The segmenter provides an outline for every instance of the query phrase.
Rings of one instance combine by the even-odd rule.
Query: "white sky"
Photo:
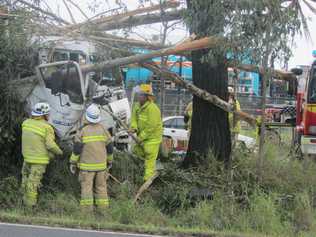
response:
[[[312,55],[312,51],[316,49],[316,15],[313,15],[311,11],[302,3],[304,13],[309,19],[308,23],[311,35],[311,39],[306,39],[304,35],[302,36],[296,36],[295,42],[295,46],[293,46],[293,56],[290,60],[289,64],[289,68],[293,67],[297,65],[307,65],[311,63],[313,59]],[[119,5],[114,4],[119,0],[71,0],[74,2],[90,17],[92,17],[98,13],[111,9],[115,8]],[[63,3],[63,0],[46,0],[47,5],[49,5],[56,14],[57,11],[59,15],[70,22],[72,21]],[[147,39],[151,39],[152,34],[159,34],[160,28],[161,28],[160,24],[156,24],[152,26],[145,26],[137,28],[138,36],[135,37],[143,37]],[[167,42],[174,43],[180,41],[188,35],[186,31],[184,26],[180,24],[175,30],[169,33]],[[85,20],[81,13],[75,8],[66,0],[77,22]],[[128,8],[130,10],[137,8],[139,5],[139,0],[121,0]],[[89,6],[98,6],[95,13],[89,10]],[[148,4],[149,0],[143,0],[147,6]],[[155,0],[152,2],[160,2]],[[316,7],[316,3],[312,5]]]

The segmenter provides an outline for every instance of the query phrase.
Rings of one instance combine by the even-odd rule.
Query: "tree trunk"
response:
[[[228,120],[228,113],[217,107],[195,96],[194,95],[193,105],[192,130],[188,148],[188,152],[184,162],[184,167],[187,167],[199,164],[202,159],[210,155],[211,151],[216,159],[227,162],[228,163],[231,151],[231,141]],[[193,83],[198,87],[227,101],[227,88],[228,74],[224,56],[217,58],[217,65],[212,65],[206,62],[201,62],[201,59],[208,54],[208,50],[201,50],[192,53]]]

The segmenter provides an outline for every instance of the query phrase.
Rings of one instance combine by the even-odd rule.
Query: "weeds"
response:
[[[256,157],[252,154],[246,153],[241,150],[235,150],[232,174],[224,169],[222,163],[217,161],[210,156],[203,167],[184,170],[179,168],[175,162],[169,160],[164,163],[164,169],[148,191],[144,193],[138,205],[133,205],[131,201],[142,182],[143,167],[141,162],[124,154],[116,155],[111,173],[121,181],[121,185],[109,180],[110,206],[104,218],[88,217],[82,214],[79,207],[79,184],[76,177],[69,174],[66,160],[56,160],[49,166],[40,195],[36,216],[76,220],[81,225],[92,223],[115,223],[119,225],[152,226],[162,228],[171,228],[245,232],[279,236],[314,236],[315,230],[315,212],[314,208],[316,175],[316,164],[311,161],[302,162],[291,159],[280,149],[268,145],[265,159],[262,168],[262,176],[259,180],[256,173]],[[18,179],[14,177],[8,177],[0,182],[0,201],[1,207],[13,212],[21,210],[19,187]],[[29,213],[30,217],[35,213]]]

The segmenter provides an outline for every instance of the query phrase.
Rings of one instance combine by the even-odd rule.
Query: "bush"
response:
[[[276,234],[280,233],[280,234],[285,232],[284,227],[281,222],[281,218],[277,210],[274,194],[267,195],[263,193],[259,192],[253,195],[250,202],[250,208],[248,214],[249,222],[251,229],[259,232],[266,233],[272,233]]]
[[[19,183],[16,177],[12,176],[10,176],[1,180],[0,181],[0,191],[1,189],[0,196],[0,207],[3,208],[10,208],[21,207],[22,205],[22,195],[20,191]]]
[[[296,232],[307,231],[311,230],[313,223],[313,219],[314,219],[313,215],[313,211],[310,202],[309,195],[306,193],[299,193],[295,198],[294,202],[293,221],[295,229]]]

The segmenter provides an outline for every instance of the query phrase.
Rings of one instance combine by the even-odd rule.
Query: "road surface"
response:
[[[102,231],[85,230],[77,229],[59,228],[42,226],[26,225],[16,224],[0,223],[0,237],[151,237],[154,235],[135,234],[125,233],[121,233]]]

